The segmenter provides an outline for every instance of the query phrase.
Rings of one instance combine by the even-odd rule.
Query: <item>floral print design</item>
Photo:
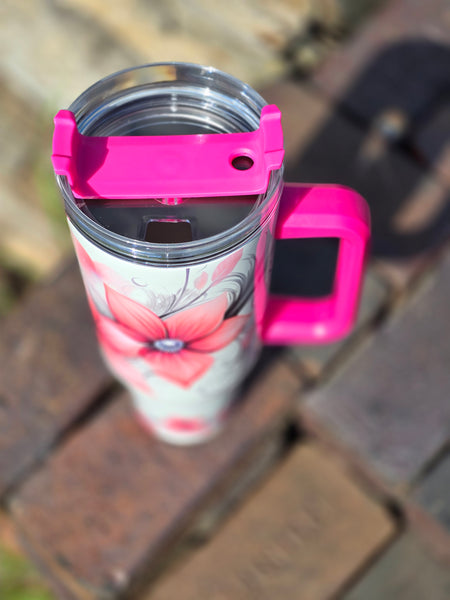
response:
[[[117,292],[105,285],[107,303],[112,314],[112,319],[99,314],[97,318],[97,329],[100,340],[110,350],[131,357],[142,357],[152,368],[153,372],[184,387],[190,386],[210,368],[214,360],[211,354],[223,348],[236,338],[247,320],[247,316],[237,316],[224,320],[227,303],[226,296],[220,296],[208,302],[178,312],[164,319],[160,318],[148,308]]]
[[[208,372],[214,363],[214,354],[233,342],[243,331],[250,316],[239,314],[252,292],[252,279],[232,271],[242,257],[242,250],[227,257],[217,265],[211,276],[205,271],[200,271],[190,284],[190,271],[187,267],[185,282],[178,292],[168,295],[156,295],[153,290],[146,290],[142,282],[126,281],[103,264],[94,262],[78,241],[73,239],[85,281],[88,299],[96,325],[99,341],[106,359],[117,375],[127,383],[147,393],[151,394],[151,376],[159,376],[182,388],[188,388]],[[135,291],[148,300],[141,302],[131,297]],[[216,286],[220,283],[220,291]]]

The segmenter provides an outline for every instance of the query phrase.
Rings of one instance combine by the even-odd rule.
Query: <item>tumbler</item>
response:
[[[56,115],[52,160],[98,337],[100,350],[109,369],[129,390],[140,421],[158,438],[177,445],[204,442],[220,431],[243,382],[257,360],[263,344],[326,343],[344,336],[350,329],[356,314],[370,230],[368,205],[355,191],[341,186],[283,184],[283,140],[280,112],[248,85],[214,68],[184,63],[160,63],[124,70],[97,82]],[[339,238],[339,248],[332,292],[324,298],[297,298],[272,296],[269,291],[275,239],[316,237]]]

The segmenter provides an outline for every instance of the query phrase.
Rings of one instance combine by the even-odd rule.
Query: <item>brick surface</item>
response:
[[[440,104],[431,110],[413,137],[412,142],[416,151],[421,159],[434,167],[438,175],[448,188],[450,185],[450,112],[448,92],[440,98]]]
[[[386,285],[376,274],[373,270],[369,270],[366,276],[363,287],[360,308],[355,326],[350,337],[335,343],[317,346],[308,345],[297,346],[292,349],[293,354],[307,369],[310,375],[315,378],[320,376],[334,361],[344,354],[344,350],[348,345],[350,341],[367,329],[386,306],[389,301],[390,295],[389,289]]]
[[[205,0],[172,0],[162,3],[130,0],[126,7],[118,0],[112,0],[107,7],[100,0],[57,0],[30,4],[25,1],[5,0],[0,8],[0,20],[6,24],[0,34],[1,61],[0,72],[14,89],[25,98],[55,108],[67,105],[87,87],[102,77],[123,68],[144,63],[178,60],[216,66],[252,84],[270,79],[286,71],[287,65],[282,55],[282,50],[289,40],[305,30],[312,17],[323,23],[334,20],[335,11],[329,0],[308,0],[269,2],[261,6],[257,1],[245,2],[211,3]]]
[[[50,171],[48,157],[51,140],[50,131],[51,123],[50,118],[47,127],[39,120],[39,113],[31,102],[26,102],[9,90],[7,84],[0,76],[0,134],[3,140],[12,140],[14,143],[2,143],[0,150],[2,199],[0,209],[0,225],[2,232],[0,243],[1,260],[6,262],[10,266],[41,276],[48,273],[55,268],[62,255],[68,237],[46,212],[48,205],[57,195],[57,190],[53,175]],[[40,197],[44,191],[40,186],[44,172],[49,185],[45,190],[45,198]],[[59,217],[63,214],[62,204],[58,197]]]
[[[448,145],[449,126],[448,93],[450,86],[450,6],[446,0],[392,0],[351,39],[330,55],[314,76],[314,80],[321,90],[356,117],[370,123],[372,136],[387,144],[405,140],[412,158],[423,165],[431,168],[446,187],[450,187],[450,151]],[[448,209],[439,219],[449,223],[450,216]]]
[[[167,600],[177,597],[182,589],[183,600],[223,600],[231,598],[238,600],[272,600],[276,598],[301,598],[305,600],[318,600],[332,597],[339,588],[392,534],[392,526],[380,507],[371,502],[354,484],[340,466],[319,448],[309,444],[296,449],[274,476],[235,516],[210,543],[168,574],[146,598],[150,600]]]
[[[11,510],[26,544],[43,568],[75,598],[115,598],[144,574],[148,575],[156,568],[158,556],[187,528],[192,528],[196,513],[210,503],[220,504],[220,498],[214,497],[215,490],[227,480],[230,486],[234,480],[241,480],[273,437],[277,437],[281,445],[281,431],[299,383],[286,366],[279,362],[272,366],[254,383],[223,434],[204,446],[179,448],[156,442],[137,424],[131,408],[123,398],[114,403],[98,417],[72,437],[46,464],[40,471],[26,481],[12,501]]]
[[[0,100],[1,117],[0,124],[2,137],[6,140],[14,140],[14,144],[2,144],[0,151],[0,158],[2,165],[2,177],[13,179],[16,178],[18,174],[16,170],[21,167],[23,163],[28,162],[26,155],[34,145],[35,141],[35,136],[39,127],[39,123],[32,103],[25,101],[19,96],[9,89],[8,82],[0,78],[0,87],[1,91]]]
[[[450,596],[450,573],[447,566],[441,564],[435,560],[429,551],[415,534],[408,532],[397,541],[393,545],[362,578],[360,582],[347,594],[343,596],[342,600],[395,600],[447,600]]]
[[[450,455],[447,453],[439,462],[435,467],[425,478],[414,492],[412,496],[415,501],[420,505],[435,519],[444,527],[446,531],[450,534]]]
[[[67,231],[63,230],[59,226],[55,228],[53,223],[46,217],[41,208],[26,201],[19,191],[9,188],[6,184],[2,189],[2,203],[0,211],[0,226],[2,230],[0,245],[0,253],[4,262],[12,269],[16,269],[31,278],[44,278],[52,274],[64,260],[68,252],[69,238]]]
[[[35,566],[25,557],[17,539],[16,533],[11,519],[0,509],[0,598],[7,600],[13,600],[23,598],[26,600],[57,600],[51,596],[45,581],[37,571]]]
[[[3,324],[0,348],[0,495],[19,479],[26,470],[45,455],[66,428],[95,401],[96,397],[111,381],[99,357],[94,332],[77,266],[73,264],[53,280],[36,288],[23,303]]]
[[[448,439],[450,410],[448,402],[450,391],[450,373],[448,366],[450,359],[449,331],[450,287],[450,254],[434,275],[404,310],[383,327],[359,355],[349,362],[334,380],[307,398],[303,408],[305,416],[315,419],[363,460],[388,483],[396,485],[411,481]]]
[[[333,8],[329,0],[299,0],[293,3],[288,0],[265,3],[263,8],[257,1],[249,1],[244,4],[235,1],[211,3],[207,0],[190,0],[186,1],[172,0],[162,3],[149,3],[142,0],[131,0],[125,8],[119,0],[110,1],[107,8],[102,1],[82,0],[62,0],[62,4],[82,13],[106,29],[112,36],[148,62],[166,60],[179,60],[215,66],[253,84],[263,80],[267,81],[286,70],[286,64],[282,56],[282,50],[290,39],[306,29],[310,18],[315,17],[323,23],[334,19]]]
[[[18,542],[15,529],[11,520],[4,510],[0,508],[0,548],[6,549],[9,552],[19,554],[21,553],[20,546]]]
[[[448,69],[450,20],[450,9],[447,0],[391,0],[359,30],[355,36],[330,56],[314,76],[315,83],[329,95],[342,103],[356,115],[369,120],[392,108],[400,109],[412,120],[423,116],[423,110],[428,108],[439,96],[448,84],[450,76]]]
[[[0,35],[0,46],[2,50],[0,64],[0,72],[2,77],[16,94],[40,109],[54,110],[66,106],[86,88],[100,78],[112,72],[140,62],[136,54],[119,43],[107,32],[87,17],[65,5],[63,1],[31,3],[21,1],[5,0],[0,6],[0,19],[6,26],[2,28]]]
[[[372,133],[356,126],[340,114],[320,95],[307,88],[288,82],[281,82],[262,90],[263,96],[270,102],[277,103],[283,114],[287,164],[286,179],[290,181],[325,183],[340,183],[354,188],[366,198],[371,209],[373,238],[372,243],[372,255],[386,268],[380,272],[394,285],[399,288],[405,287],[428,266],[432,254],[450,234],[449,194],[444,185],[437,181],[399,152],[387,146],[379,145]],[[314,262],[309,257],[295,256],[295,264],[310,270],[308,277],[327,270],[329,254],[325,243],[323,248],[318,248]]]

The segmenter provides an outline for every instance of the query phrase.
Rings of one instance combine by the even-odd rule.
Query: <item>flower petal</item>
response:
[[[94,322],[96,323],[98,319],[102,316],[98,309],[90,290],[86,287],[86,296],[92,315]]]
[[[106,296],[108,304],[112,313],[118,322],[125,326],[134,332],[145,336],[148,341],[166,338],[166,330],[163,323],[156,314],[146,307],[139,303],[125,296],[105,285]]]
[[[183,310],[165,319],[164,323],[167,328],[169,337],[175,339],[180,339],[186,343],[206,336],[219,327],[223,319],[227,306],[227,298],[225,293],[219,297],[215,299],[197,306]]]
[[[87,273],[97,273],[96,265],[90,257],[84,248],[76,238],[72,234],[72,238],[76,254],[82,271],[87,271]]]
[[[146,337],[130,330],[122,325],[113,321],[97,312],[96,319],[97,333],[101,343],[118,353],[128,356],[138,356],[140,352],[145,347]]]
[[[189,349],[204,352],[213,352],[221,349],[230,343],[239,335],[248,319],[248,315],[243,316],[236,316],[225,320],[219,328],[209,335],[207,336],[189,343]]]
[[[232,272],[234,268],[242,257],[243,251],[241,248],[239,251],[235,252],[224,259],[219,264],[215,269],[213,273],[211,278],[213,282],[223,279],[224,277]]]
[[[103,344],[102,349],[106,360],[110,365],[111,369],[115,372],[117,377],[123,380],[127,384],[132,385],[149,394],[152,394],[153,392],[144,377],[128,360],[123,358],[123,356],[113,351],[107,346]]]
[[[146,353],[142,351],[141,355],[150,365],[153,369],[155,373],[174,383],[186,388],[189,387],[198,379],[210,368],[214,361],[213,357],[209,355],[183,350],[177,353],[167,353],[155,351],[147,349]]]
[[[208,429],[208,423],[201,419],[188,418],[180,417],[172,417],[164,420],[164,425],[166,428],[181,432],[197,432],[202,431]]]
[[[208,278],[208,274],[204,271],[195,279],[194,284],[196,288],[196,289],[200,290],[206,285]]]
[[[104,264],[100,263],[96,263],[96,269],[99,276],[103,282],[109,286],[113,286],[117,289],[123,289],[125,286],[130,285],[128,281],[110,267]]]

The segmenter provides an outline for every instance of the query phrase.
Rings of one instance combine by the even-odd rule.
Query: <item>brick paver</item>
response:
[[[112,381],[99,356],[92,323],[77,266],[73,265],[47,283],[37,287],[6,321],[3,326],[0,347],[0,496],[23,475],[25,471],[46,454],[65,429],[93,403],[97,397]]]
[[[368,571],[349,593],[343,596],[342,600],[447,600],[450,596],[450,572],[447,566],[436,561],[422,541],[413,532],[407,532],[386,551],[377,562]]]
[[[0,508],[0,546],[10,552],[20,554],[20,548],[12,521],[4,510]]]
[[[216,66],[254,85],[285,73],[288,67],[282,53],[289,41],[306,29],[311,17],[322,23],[334,21],[336,12],[329,0],[299,0],[293,3],[289,0],[265,3],[263,7],[258,2],[237,3],[211,3],[206,0],[170,1],[162,3],[149,3],[144,0],[130,0],[125,8],[120,0],[111,0],[107,6],[100,0],[56,0],[52,2],[32,2],[4,0],[0,8],[0,19],[5,25],[0,33],[0,74],[17,93],[36,104],[43,104],[53,109],[66,106],[87,87],[102,77],[123,68],[146,63],[177,60]]]
[[[423,480],[412,495],[413,499],[427,511],[431,517],[437,520],[450,535],[450,455],[447,453]]]
[[[58,194],[53,175],[49,170],[48,155],[51,142],[50,123],[46,124],[40,120],[40,113],[38,109],[12,92],[0,75],[0,131],[3,142],[0,148],[0,162],[2,169],[0,176],[1,195],[0,216],[0,227],[2,231],[0,242],[1,262],[5,262],[10,268],[42,277],[55,269],[65,247],[68,236],[58,225],[62,220],[63,211],[62,204],[58,197],[59,223],[55,224],[55,210],[49,215],[49,206]],[[46,198],[42,197],[44,180],[49,183],[49,189],[45,186]]]
[[[371,122],[374,128],[385,132],[385,136],[395,141],[399,117],[402,122],[400,136],[405,135],[410,151],[422,163],[431,166],[446,186],[450,187],[450,153],[448,145],[450,130],[448,91],[450,87],[450,73],[448,67],[450,59],[450,8],[446,0],[432,0],[425,2],[418,0],[393,0],[363,27],[358,32],[353,39],[336,50],[315,74],[313,79],[319,88],[359,118]],[[398,115],[393,121],[392,114]]]
[[[439,103],[433,109],[424,121],[418,128],[413,138],[414,148],[421,158],[429,164],[433,165],[438,175],[447,186],[450,187],[450,117],[449,94],[447,90],[442,96]]]
[[[245,403],[237,407],[226,430],[208,445],[180,449],[156,442],[139,426],[125,392],[119,392],[100,360],[79,274],[75,265],[34,291],[5,323],[0,343],[0,493],[10,514],[0,513],[0,542],[15,549],[15,532],[63,600],[114,600],[143,587],[146,579],[160,576],[146,592],[148,600],[243,600],[284,598],[362,600],[445,600],[450,597],[450,575],[442,557],[450,557],[450,457],[443,453],[450,436],[449,255],[417,294],[377,331],[375,317],[433,265],[450,233],[448,113],[450,6],[446,0],[391,0],[324,62],[310,84],[284,80],[261,90],[264,97],[282,109],[286,143],[288,180],[340,183],[354,187],[367,198],[373,214],[374,256],[366,282],[356,331],[347,341],[319,348],[299,347],[260,368],[248,385]],[[106,8],[98,0],[60,0],[34,4],[5,0],[0,8],[2,22],[0,72],[2,137],[16,142],[1,149],[3,197],[0,249],[41,274],[58,261],[63,243],[42,211],[41,156],[50,134],[52,112],[102,76],[125,66],[167,58],[212,63],[256,85],[287,70],[283,50],[304,55],[300,34],[312,14],[322,23],[335,20],[335,2],[283,1],[262,7],[253,1],[237,10],[233,3],[213,8],[207,0],[158,4],[132,0],[130,8],[115,0]],[[286,272],[278,267],[285,259],[279,244],[274,287],[298,283],[307,294],[331,286],[334,245],[328,240],[290,251]],[[331,366],[340,368],[335,378],[305,397],[300,409],[304,424],[345,452],[335,457],[317,441],[301,438],[279,464],[286,447],[286,424],[292,424],[303,369],[319,383]],[[351,460],[375,482],[394,486],[408,529],[398,538],[390,515],[352,475]],[[252,496],[249,492],[275,464],[277,468]],[[191,542],[217,534],[199,549]],[[232,518],[215,531],[229,513]]]
[[[130,0],[126,7],[118,0],[111,0],[107,8],[101,0],[64,0],[65,5],[82,14],[109,32],[112,37],[148,62],[167,60],[179,60],[215,66],[254,84],[272,79],[276,76],[286,72],[287,66],[282,53],[288,41],[306,29],[312,16],[322,23],[328,23],[335,19],[336,10],[328,0],[298,0],[294,3],[287,0],[266,3],[263,7],[257,2],[236,3],[232,2],[211,3],[207,0],[168,1],[163,3],[149,3],[144,0]]]
[[[384,479],[394,485],[403,484],[411,480],[448,440],[450,411],[448,400],[450,393],[450,350],[448,326],[450,314],[450,254],[413,301],[385,327],[381,328],[362,352],[351,361],[334,380],[308,397],[303,409],[306,419],[311,416],[335,435]]]
[[[396,142],[405,140],[411,159],[425,167],[431,168],[444,187],[449,188],[448,170],[450,162],[446,132],[449,126],[445,108],[448,104],[450,45],[450,8],[446,0],[391,0],[362,26],[352,38],[332,53],[314,75],[314,81],[320,90],[339,104],[340,108],[369,127],[363,151],[382,180],[389,181],[396,197],[391,205],[391,213],[383,215],[384,229],[390,223],[392,233],[397,232],[398,236],[386,240],[390,246],[380,248],[383,260],[378,271],[401,290],[421,271],[427,267],[426,253],[431,251],[450,235],[450,203],[446,192],[430,189],[428,181],[413,176],[409,179],[410,189],[406,196],[400,187],[398,171],[389,158],[389,147],[395,147]],[[422,213],[415,225],[406,230],[399,226],[399,213]],[[372,160],[380,150],[386,160]],[[414,187],[420,197],[418,201],[413,201]],[[378,254],[377,243],[375,239],[374,251]]]
[[[396,287],[404,287],[428,266],[432,253],[450,235],[450,220],[445,217],[448,211],[448,192],[443,184],[432,177],[401,152],[383,144],[379,145],[371,132],[358,127],[345,117],[324,98],[306,87],[289,82],[282,82],[261,91],[268,101],[278,104],[283,114],[287,164],[286,179],[292,181],[323,183],[340,183],[354,188],[367,199],[372,212],[372,254],[386,269],[380,271]],[[325,247],[322,260],[319,247],[314,265],[318,273],[328,265],[329,258]]]
[[[47,583],[43,579],[36,570],[36,566],[32,564],[25,558],[21,549],[16,542],[11,531],[10,523],[0,512],[0,598],[7,600],[14,600],[23,598],[25,600],[56,600],[50,593]]]
[[[274,600],[280,598],[300,598],[304,600],[318,600],[330,598],[363,563],[388,540],[393,531],[392,526],[382,509],[366,497],[351,480],[345,470],[321,449],[312,444],[307,444],[296,449],[277,472],[233,518],[211,542],[169,573],[148,596],[148,600],[171,600],[181,593],[183,600]]]
[[[192,528],[194,519],[203,507],[201,518],[221,510],[229,488],[237,493],[233,482],[240,484],[259,467],[261,456],[267,468],[271,461],[263,455],[272,446],[272,463],[280,452],[283,442],[283,428],[299,384],[286,366],[279,362],[266,370],[266,374],[252,386],[241,407],[237,410],[224,433],[208,444],[187,448],[178,448],[157,442],[139,427],[131,408],[123,397],[77,433],[34,475],[28,478],[12,501],[11,510],[28,548],[54,580],[72,592],[75,598],[111,598],[157,568],[166,547],[188,528]]]
[[[64,1],[30,3],[22,1],[6,0],[0,6],[0,19],[5,26],[1,28],[0,39],[1,54],[0,69],[2,77],[16,94],[21,96],[35,107],[52,111],[60,107],[66,107],[85,89],[100,78],[112,72],[141,62],[140,57],[120,43],[103,28],[81,13],[71,9]]]
[[[401,109],[413,120],[423,117],[423,111],[429,109],[431,104],[445,89],[450,77],[448,68],[450,21],[448,0],[390,0],[385,6],[370,18],[366,25],[361,27],[354,37],[335,51],[314,75],[314,82],[330,96],[342,103],[356,115],[370,121],[387,109]]]
[[[353,350],[350,344],[356,337],[361,338],[369,333],[376,319],[386,307],[390,298],[390,292],[384,281],[380,279],[373,270],[369,270],[365,278],[357,320],[350,337],[335,343],[315,346],[309,345],[301,345],[293,348],[292,353],[306,368],[309,375],[316,379],[322,375],[326,370],[336,362],[344,359],[347,354]]]

